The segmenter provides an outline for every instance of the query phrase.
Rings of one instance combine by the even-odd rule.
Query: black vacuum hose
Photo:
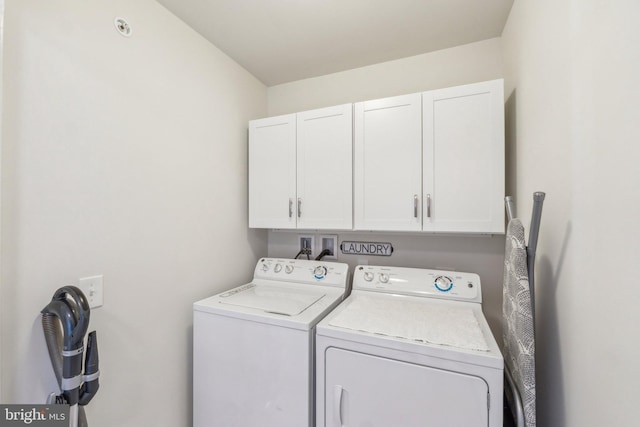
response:
[[[87,331],[89,323],[90,311],[88,302],[81,290],[73,286],[65,286],[56,291],[51,302],[42,311],[42,323],[48,350],[54,371],[65,400],[71,406],[71,419],[77,417],[77,426],[82,427],[87,427],[86,416],[82,407],[78,407],[80,400],[80,387],[82,383],[83,351],[84,337]],[[96,377],[97,375],[97,354],[96,356]]]

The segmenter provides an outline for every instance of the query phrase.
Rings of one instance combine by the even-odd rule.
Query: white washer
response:
[[[502,427],[503,358],[482,312],[480,279],[476,274],[393,267],[358,266],[354,272],[353,293],[316,326],[316,427],[366,426],[371,427],[401,426],[406,427],[442,426],[453,427]]]
[[[263,258],[257,263],[252,282],[194,303],[194,315],[193,414],[195,427],[209,427],[214,426],[235,427],[301,427],[313,425],[314,407],[314,326],[343,299],[348,279],[348,264],[317,261]]]

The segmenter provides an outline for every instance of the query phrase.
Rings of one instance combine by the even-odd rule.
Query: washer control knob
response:
[[[265,263],[263,263],[262,266],[262,270],[263,272],[267,272],[269,269],[269,265]]]
[[[388,283],[389,279],[389,275],[385,273],[380,273],[379,276],[379,281],[382,283]]]
[[[364,275],[364,280],[368,282],[371,282],[373,280],[374,276],[374,274],[370,272],[365,272]]]
[[[440,291],[445,292],[447,292],[451,290],[453,286],[453,282],[451,278],[444,276],[438,276],[435,280],[434,284],[436,288]]]
[[[294,268],[294,266],[290,264],[287,264],[285,268],[285,273],[287,274],[291,274],[293,272]]]
[[[282,269],[282,265],[280,264],[276,264],[274,268],[274,272],[277,273],[279,273]]]
[[[324,266],[316,266],[313,272],[315,278],[319,280],[323,279],[326,276],[327,272],[327,268]]]

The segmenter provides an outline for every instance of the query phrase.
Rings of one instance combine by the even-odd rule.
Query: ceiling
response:
[[[514,0],[240,0],[156,0],[214,44],[268,86],[336,72],[415,55],[500,36]]]

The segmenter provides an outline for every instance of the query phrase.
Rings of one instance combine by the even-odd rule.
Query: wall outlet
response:
[[[307,255],[312,260],[315,256],[315,252],[314,248],[315,248],[314,235],[298,235],[299,247],[299,251],[303,251],[300,254],[299,259],[306,259]]]
[[[79,279],[79,287],[84,294],[88,301],[91,308],[95,308],[103,306],[103,275],[98,275],[94,276],[82,278]]]
[[[321,259],[325,259],[336,260],[337,258],[337,254],[339,249],[338,246],[338,235],[321,235],[320,238],[321,247],[320,248],[320,253],[326,249],[332,252],[325,256]]]

